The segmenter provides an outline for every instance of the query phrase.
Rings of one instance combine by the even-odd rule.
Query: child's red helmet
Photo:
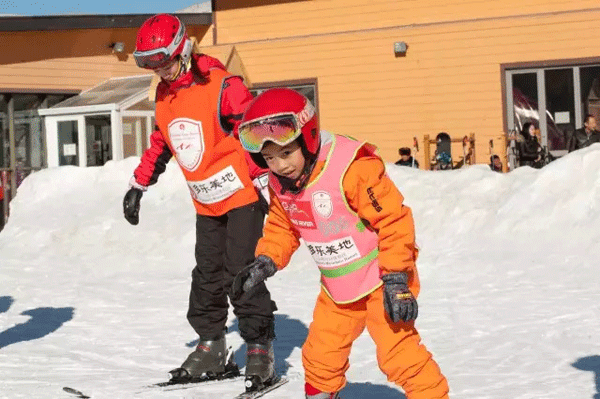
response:
[[[157,14],[144,22],[138,31],[136,39],[136,47],[133,55],[138,66],[147,69],[156,69],[162,67],[177,56],[180,56],[184,64],[188,62],[192,52],[192,44],[186,32],[184,24],[175,16],[168,14]]]
[[[251,101],[246,110],[239,128],[239,138],[244,149],[251,153],[253,159],[261,166],[267,166],[259,153],[266,142],[271,141],[283,146],[289,144],[299,137],[303,138],[300,143],[304,150],[314,157],[319,152],[320,138],[317,115],[314,107],[306,97],[292,89],[284,88],[274,88],[265,91]]]

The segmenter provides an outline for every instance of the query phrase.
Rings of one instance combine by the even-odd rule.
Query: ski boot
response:
[[[228,359],[228,354],[225,345],[225,336],[217,340],[201,340],[198,344],[196,350],[190,354],[180,367],[170,371],[171,376],[171,381],[175,383],[188,382],[193,382],[233,377],[239,375],[239,369],[233,361],[231,355]]]
[[[305,383],[305,398],[308,399],[341,399],[338,392],[329,393],[327,392],[323,392],[314,387],[310,384],[309,383]]]
[[[341,399],[338,393],[330,393],[322,392],[314,395],[310,395],[306,394],[305,398],[308,399]]]
[[[276,376],[274,368],[274,353],[271,341],[266,344],[255,343],[247,344],[246,363],[245,380],[246,392],[251,392],[263,389],[276,381]]]

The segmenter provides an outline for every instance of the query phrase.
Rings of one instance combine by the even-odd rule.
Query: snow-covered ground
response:
[[[418,262],[422,285],[417,328],[449,381],[452,399],[600,398],[600,144],[557,160],[540,171],[522,167],[508,174],[496,174],[482,164],[455,171],[431,172],[388,165],[389,173],[413,209],[421,252]],[[95,168],[64,167],[40,171],[25,179],[11,208],[11,218],[0,236],[0,398],[69,398],[63,387],[72,387],[94,398],[228,398],[243,390],[243,381],[169,392],[146,388],[148,384],[167,379],[169,370],[180,365],[198,339],[185,318],[193,259],[195,214],[178,166],[171,163],[163,176],[143,197],[140,224],[132,227],[122,217],[122,198],[138,158],[132,158]],[[306,335],[318,289],[318,272],[302,246],[288,268],[267,281],[277,305],[275,350],[279,371],[289,374],[291,382],[266,397],[303,399],[303,376],[300,348]],[[366,333],[354,344],[344,399],[370,398],[387,399],[404,397],[400,389],[388,383],[376,364],[374,346]],[[242,342],[232,315],[227,338],[242,366],[244,362]]]

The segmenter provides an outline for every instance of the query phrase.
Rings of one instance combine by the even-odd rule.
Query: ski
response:
[[[208,377],[204,376],[199,378],[187,379],[182,379],[172,378],[168,381],[160,382],[147,386],[150,388],[155,387],[160,388],[165,391],[193,388],[199,386],[203,386],[227,381],[228,382],[243,379],[243,377],[235,364],[232,368],[229,364],[228,367],[224,373],[214,376]]]
[[[153,384],[149,386],[149,388],[156,387],[160,388],[164,391],[192,388],[201,385],[206,385],[211,383],[215,383],[234,380],[242,378],[238,365],[233,361],[233,353],[231,353],[225,366],[224,372],[216,375],[204,375],[192,378],[179,376],[182,369],[175,369],[170,371],[172,376],[170,380]]]
[[[72,388],[70,387],[63,387],[63,391],[64,391],[73,395],[76,395],[77,398],[89,399],[91,397],[84,394],[80,391]]]
[[[261,397],[270,392],[276,389],[290,381],[286,376],[276,377],[276,378],[271,384],[261,389],[255,391],[247,392],[242,393],[234,397],[233,399],[255,399]]]
[[[178,383],[163,382],[154,384],[147,387],[148,388],[158,388],[162,391],[169,391],[189,389],[193,388],[200,387],[228,382],[240,381],[244,379],[244,376],[232,376],[216,379],[209,379],[198,381],[193,381]]]

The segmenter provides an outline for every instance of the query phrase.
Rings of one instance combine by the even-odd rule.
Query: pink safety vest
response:
[[[321,148],[318,160],[324,162],[323,170],[307,186],[300,194],[296,195],[287,192],[281,195],[281,186],[278,180],[273,174],[269,172],[269,182],[291,222],[299,232],[321,272],[321,284],[330,297],[337,303],[341,304],[354,302],[374,291],[381,285],[380,272],[378,261],[378,237],[376,233],[367,229],[359,217],[349,206],[344,193],[342,182],[348,168],[355,158],[359,150],[366,145],[345,136],[333,135],[321,131]]]

